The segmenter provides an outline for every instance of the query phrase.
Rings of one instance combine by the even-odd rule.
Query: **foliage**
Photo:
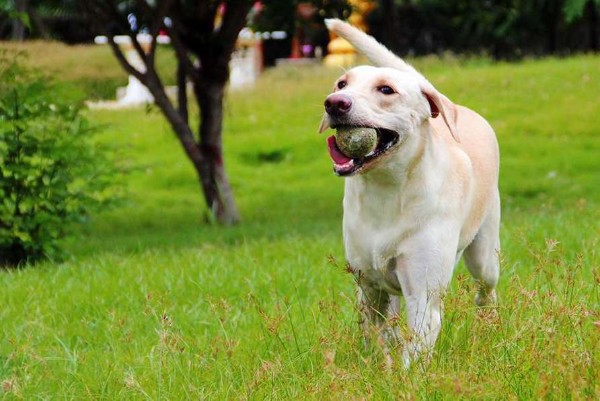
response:
[[[587,50],[600,51],[600,30],[597,25],[600,15],[600,0],[506,0],[490,1],[468,0],[420,0],[418,1],[395,1],[395,12],[386,11],[381,0],[380,7],[369,16],[370,26],[379,39],[384,41],[388,38],[378,32],[380,26],[391,18],[397,18],[395,37],[399,38],[397,47],[389,43],[396,52],[402,54],[409,52],[421,54],[450,50],[455,52],[486,53],[496,58],[515,58],[530,54],[548,54]]]
[[[264,8],[255,17],[253,23],[253,28],[260,32],[279,31],[284,31],[290,36],[294,34],[296,27],[299,22],[296,13],[296,9],[299,3],[311,3],[317,8],[315,19],[323,26],[323,18],[341,18],[345,19],[350,15],[351,7],[347,0],[313,0],[309,1],[293,0],[288,0],[284,1],[278,0],[267,0],[262,2]]]
[[[600,0],[568,0],[564,2],[563,9],[565,16],[566,21],[570,23],[576,20],[581,18],[583,16],[586,5],[590,3],[596,7],[600,7]]]
[[[18,57],[5,52],[0,55],[0,266],[36,261],[42,258],[60,256],[60,241],[71,229],[71,224],[80,221],[92,211],[107,203],[110,193],[106,191],[112,178],[109,161],[95,144],[91,141],[92,129],[82,114],[80,104],[47,83],[47,78],[35,71],[26,69],[19,64]]]
[[[29,15],[26,12],[17,10],[16,9],[14,2],[9,0],[4,2],[0,5],[0,17],[6,16],[10,20],[17,20],[24,24],[25,26],[29,28],[31,27],[31,23]]]
[[[90,24],[86,24],[80,13],[80,1],[74,0],[5,0],[0,3],[0,38],[5,38],[9,36],[8,26],[20,22],[25,25],[26,31],[20,36],[16,37],[13,31],[12,40],[22,40],[26,38],[38,38],[62,40],[72,43],[91,40],[94,36]]]
[[[488,1],[466,0],[378,0],[379,7],[368,16],[371,32],[397,52],[423,54],[446,51],[480,53],[486,53],[498,58],[515,58],[530,54],[561,54],[577,51],[600,51],[600,0],[506,0]],[[19,17],[28,23],[29,38],[50,37],[71,42],[89,41],[95,32],[91,24],[84,22],[80,11],[81,5],[87,3],[73,0],[28,0],[29,6],[26,14],[14,12],[13,1],[0,2],[0,37],[8,37],[10,21]],[[319,11],[311,23],[315,23],[316,35],[320,41],[323,32],[318,30],[323,17],[348,17],[350,8],[346,0],[263,0],[263,11],[254,16],[252,26],[261,31],[284,30],[291,36],[298,26],[306,22],[296,17],[296,6],[300,3],[313,3]],[[117,1],[122,10],[144,2]],[[220,2],[203,2],[217,6]]]

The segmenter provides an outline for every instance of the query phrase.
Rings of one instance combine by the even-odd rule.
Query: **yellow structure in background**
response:
[[[328,47],[328,54],[324,59],[324,65],[331,67],[346,67],[355,64],[357,59],[357,55],[355,50],[352,45],[343,38],[337,37],[332,33],[330,33],[331,37]],[[373,10],[376,6],[373,0],[348,0],[353,9],[352,14],[348,17],[348,22],[366,32],[367,28],[365,20],[365,16]]]

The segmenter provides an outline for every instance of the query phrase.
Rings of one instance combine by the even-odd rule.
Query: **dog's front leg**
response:
[[[429,361],[437,338],[441,329],[442,315],[442,304],[440,291],[421,291],[406,298],[407,315],[408,323],[412,334],[403,349],[402,357],[406,368],[413,361],[420,359],[426,365]]]
[[[386,366],[390,367],[392,363],[391,353],[389,347],[390,343],[395,339],[393,329],[389,324],[388,320],[390,312],[391,298],[387,292],[377,288],[371,283],[358,279],[358,305],[360,317],[360,324],[363,332],[366,348],[370,346],[372,339],[376,339],[377,344],[383,351]]]
[[[408,324],[411,334],[403,349],[403,363],[408,367],[413,360],[421,359],[426,365],[430,358],[437,338],[441,330],[442,316],[442,297],[450,281],[453,269],[452,251],[438,250],[430,253],[430,248],[426,251],[414,254],[410,256],[398,257],[396,271],[405,299]]]

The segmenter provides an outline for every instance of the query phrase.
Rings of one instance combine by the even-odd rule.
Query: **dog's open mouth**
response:
[[[365,169],[377,159],[386,153],[399,142],[400,137],[397,132],[382,128],[375,128],[377,132],[377,144],[374,150],[365,156],[360,158],[352,158],[344,154],[337,145],[335,136],[333,135],[327,138],[327,142],[330,155],[334,163],[334,170],[337,175],[342,176],[350,176]]]

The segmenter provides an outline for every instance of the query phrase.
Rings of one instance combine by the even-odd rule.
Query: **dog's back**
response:
[[[466,219],[461,237],[467,242],[471,241],[481,225],[483,220],[489,212],[490,205],[494,205],[493,198],[498,196],[499,150],[494,130],[482,116],[467,107],[456,105],[457,110],[455,124],[461,139],[460,143],[455,141],[450,134],[445,123],[439,119],[431,118],[429,122],[440,137],[447,142],[449,149],[455,148],[467,155],[471,165],[473,180],[473,203],[470,214]]]

